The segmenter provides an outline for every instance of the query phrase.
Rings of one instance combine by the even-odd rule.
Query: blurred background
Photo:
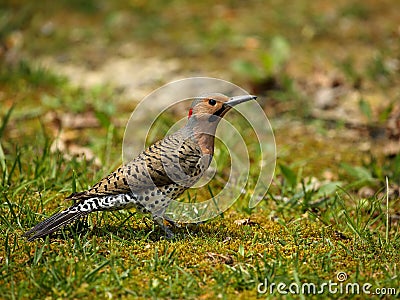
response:
[[[210,76],[230,81],[257,95],[273,125],[278,145],[278,157],[283,163],[328,180],[337,180],[342,174],[360,180],[376,178],[382,182],[384,174],[395,176],[393,182],[399,184],[399,171],[394,168],[380,173],[369,167],[364,172],[344,164],[358,165],[379,163],[389,166],[400,151],[400,100],[400,29],[398,13],[400,5],[397,1],[298,1],[291,3],[284,1],[224,1],[218,4],[211,1],[192,2],[186,1],[135,1],[69,0],[37,2],[36,1],[3,1],[0,5],[0,112],[3,120],[13,106],[13,113],[2,136],[4,149],[10,151],[17,144],[41,140],[42,135],[59,139],[59,145],[52,145],[68,155],[84,153],[98,165],[110,164],[109,157],[115,157],[120,149],[115,144],[122,135],[116,131],[114,154],[106,154],[104,137],[111,128],[123,128],[137,102],[156,88],[167,82],[191,76]]]

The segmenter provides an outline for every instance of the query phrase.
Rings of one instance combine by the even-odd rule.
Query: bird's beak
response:
[[[226,102],[223,104],[226,106],[232,107],[238,104],[252,100],[254,100],[258,97],[257,96],[251,95],[242,95],[240,96],[236,96],[232,97]]]
[[[254,100],[258,97],[251,95],[244,95],[240,96],[236,96],[232,97],[226,102],[224,102],[221,108],[215,112],[213,114],[209,119],[210,122],[213,122],[219,118],[222,118],[232,107],[244,102],[251,101],[249,100]]]

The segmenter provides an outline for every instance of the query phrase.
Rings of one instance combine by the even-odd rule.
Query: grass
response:
[[[345,283],[371,284],[371,293],[377,288],[395,288],[398,296],[400,292],[399,261],[400,244],[399,215],[400,154],[385,155],[373,148],[362,150],[369,144],[385,147],[386,140],[376,139],[349,125],[354,120],[323,118],[313,113],[312,87],[331,78],[324,73],[335,74],[334,82],[349,89],[337,106],[355,103],[352,107],[365,122],[365,128],[384,126],[394,108],[399,92],[399,76],[395,69],[398,49],[388,28],[396,28],[394,2],[389,0],[376,7],[373,1],[362,3],[338,1],[328,5],[303,1],[288,4],[281,2],[267,9],[260,1],[249,1],[245,6],[233,3],[215,7],[206,1],[197,4],[151,1],[145,6],[140,2],[77,1],[46,2],[53,18],[49,19],[34,4],[24,5],[15,0],[0,6],[0,49],[12,49],[14,38],[22,34],[24,54],[17,63],[0,58],[0,233],[0,294],[3,299],[80,298],[203,299],[306,298],[303,294],[281,296],[277,291],[263,295],[257,292],[260,283],[291,284],[338,282],[337,274],[344,271],[348,277]],[[71,204],[63,200],[72,192],[86,189],[114,169],[120,162],[124,125],[133,107],[119,99],[119,91],[109,86],[78,88],[70,85],[68,79],[37,64],[36,56],[51,55],[82,64],[95,64],[116,52],[126,41],[137,42],[146,54],[163,58],[178,57],[185,67],[179,74],[218,74],[256,92],[274,127],[278,153],[277,168],[268,194],[256,208],[248,209],[257,167],[251,169],[249,183],[241,197],[228,211],[204,224],[183,226],[175,229],[176,237],[168,241],[150,218],[131,211],[96,213],[48,238],[30,243],[21,236],[24,232],[53,213]],[[97,125],[75,129],[62,128],[71,143],[90,150],[100,162],[73,157],[52,150],[52,145],[59,133],[54,121],[67,114],[94,119]],[[229,152],[217,142],[217,178],[196,192],[184,195],[184,202],[203,198],[217,193],[228,177]],[[247,122],[230,113],[226,116],[243,134],[253,159],[259,148]],[[162,118],[152,134],[158,137],[181,115],[174,112]],[[325,292],[324,298],[364,297]],[[48,35],[39,33],[48,21],[56,27]],[[102,55],[90,55],[99,46]]]
[[[99,213],[89,218],[87,230],[71,228],[50,239],[29,243],[21,237],[22,233],[50,214],[69,205],[61,199],[72,191],[75,184],[80,191],[90,183],[88,178],[99,179],[104,171],[100,171],[89,162],[67,161],[60,155],[51,153],[49,147],[50,142],[44,131],[38,133],[37,145],[14,145],[8,140],[2,139],[1,222],[2,248],[1,261],[1,292],[4,298],[76,298],[81,297],[98,298],[121,297],[162,298],[230,298],[234,296],[245,299],[256,297],[258,284],[264,281],[287,284],[309,282],[317,284],[335,279],[336,274],[341,271],[348,273],[348,282],[369,283],[376,287],[398,287],[397,269],[400,240],[398,223],[392,224],[387,222],[384,193],[362,200],[345,189],[339,189],[331,185],[324,196],[323,187],[315,188],[298,172],[288,165],[280,164],[269,195],[259,207],[250,212],[245,210],[250,191],[231,210],[203,225],[184,227],[176,230],[177,237],[170,241],[161,238],[163,232],[141,216],[127,212]],[[10,109],[9,117],[3,118],[2,128],[8,128],[6,122],[12,122],[13,113]],[[397,200],[390,199],[389,210],[394,210]],[[242,225],[236,225],[234,221],[251,218]]]

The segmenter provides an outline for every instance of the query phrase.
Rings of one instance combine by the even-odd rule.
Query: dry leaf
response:
[[[44,117],[55,139],[50,148],[51,153],[59,152],[62,153],[64,159],[70,160],[76,157],[81,160],[93,161],[94,165],[101,167],[101,162],[99,158],[95,156],[91,149],[77,144],[76,141],[81,135],[81,129],[90,127],[90,128],[99,126],[98,120],[97,120],[92,112],[89,112],[81,114],[75,114],[67,113],[60,115],[55,112],[50,112]]]
[[[234,221],[234,224],[240,226],[247,225],[251,226],[257,224],[249,219],[251,218],[247,218],[245,219],[239,219]]]
[[[72,160],[75,156],[78,160],[82,160],[93,161],[94,165],[99,167],[102,165],[100,159],[94,155],[90,148],[85,147],[72,143],[68,143],[68,140],[64,140],[61,133],[60,136],[54,140],[51,146],[50,151],[53,153],[58,152],[62,153],[64,159],[68,160]]]
[[[229,265],[233,264],[234,261],[232,257],[228,255],[224,255],[211,252],[207,252],[207,257],[214,262],[221,262],[225,264]]]

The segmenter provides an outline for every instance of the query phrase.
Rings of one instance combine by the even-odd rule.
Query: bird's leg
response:
[[[163,218],[164,220],[168,222],[171,226],[177,228],[177,227],[181,227],[182,226],[178,223],[174,221],[168,217],[164,215]]]
[[[163,217],[159,216],[155,216],[154,215],[153,220],[158,223],[161,228],[165,231],[166,237],[168,239],[172,239],[174,236],[173,232],[169,229],[169,228],[164,222],[165,219]]]

